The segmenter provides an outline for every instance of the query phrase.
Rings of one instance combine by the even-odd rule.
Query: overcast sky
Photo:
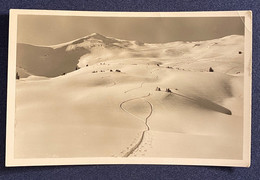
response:
[[[154,18],[139,18],[109,17],[80,17],[58,16],[34,15],[18,15],[18,37],[17,41],[21,43],[26,43],[36,45],[53,45],[73,40],[87,35],[96,32],[103,35],[128,40],[135,40],[150,43],[159,43],[177,41],[198,41],[218,38],[233,34],[242,35],[244,34],[244,23],[240,17],[216,17],[205,18],[207,17],[199,18],[201,17],[188,18],[184,17],[180,18],[173,17],[169,18],[162,18],[158,17]]]

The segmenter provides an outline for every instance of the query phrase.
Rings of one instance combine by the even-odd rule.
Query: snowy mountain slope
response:
[[[21,78],[16,81],[15,147],[15,158],[89,157],[169,157],[214,158],[241,159],[243,154],[243,37],[235,35],[212,40],[197,42],[175,42],[160,44],[151,44],[128,41],[107,37],[97,34],[93,34],[70,42],[48,47],[42,47],[23,44],[18,44],[17,71]],[[209,72],[209,67],[213,68],[215,72]],[[75,70],[77,65],[81,69]]]
[[[89,50],[85,49],[82,48],[77,50],[71,51],[66,51],[66,47],[63,47],[55,49],[47,47],[40,47],[24,44],[18,44],[17,47],[17,66],[22,68],[24,69],[31,74],[40,76],[53,77],[58,76],[64,73],[70,72],[75,70],[79,58],[83,55],[89,52]]]
[[[220,72],[229,73],[243,73],[243,36],[234,35],[218,39],[198,42],[176,42],[161,44],[150,44],[133,41],[122,40],[105,36],[95,33],[90,35],[76,40],[54,46],[44,47],[18,43],[17,46],[17,67],[22,68],[30,74],[49,77],[55,77],[75,70],[77,65],[81,67],[107,61],[124,61],[124,63],[132,63],[141,59],[147,59],[146,63],[151,63],[174,67],[199,71],[204,70],[208,70],[209,66],[213,66],[214,69]],[[22,72],[21,77],[26,77]]]

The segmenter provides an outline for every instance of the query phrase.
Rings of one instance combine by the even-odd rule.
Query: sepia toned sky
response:
[[[80,17],[76,16],[72,17],[66,16],[27,15],[18,15],[18,27],[17,42],[22,43],[26,43],[36,45],[53,45],[70,41],[87,35],[95,32],[106,36],[129,40],[135,40],[150,43],[160,43],[176,41],[197,41],[213,39],[235,34],[240,35],[244,35],[244,23],[240,17],[181,17],[159,18],[161,17],[145,18],[137,17],[139,18],[111,17]]]

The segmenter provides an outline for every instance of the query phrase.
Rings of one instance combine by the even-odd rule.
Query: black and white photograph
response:
[[[20,10],[11,10],[9,41],[8,94],[7,119],[7,137],[6,166],[100,164],[164,164],[234,166],[250,166],[251,89],[252,18],[250,11],[226,12],[191,12],[161,13],[99,12]]]

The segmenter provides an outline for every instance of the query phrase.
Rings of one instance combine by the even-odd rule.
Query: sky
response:
[[[126,40],[134,40],[149,43],[161,43],[177,41],[200,41],[219,38],[230,35],[244,35],[244,25],[243,20],[239,17],[162,17],[106,17],[94,17],[72,16],[35,15],[19,15],[18,18],[17,43],[25,43],[35,45],[54,45],[66,42],[94,33],[98,33],[109,37],[113,37]]]

